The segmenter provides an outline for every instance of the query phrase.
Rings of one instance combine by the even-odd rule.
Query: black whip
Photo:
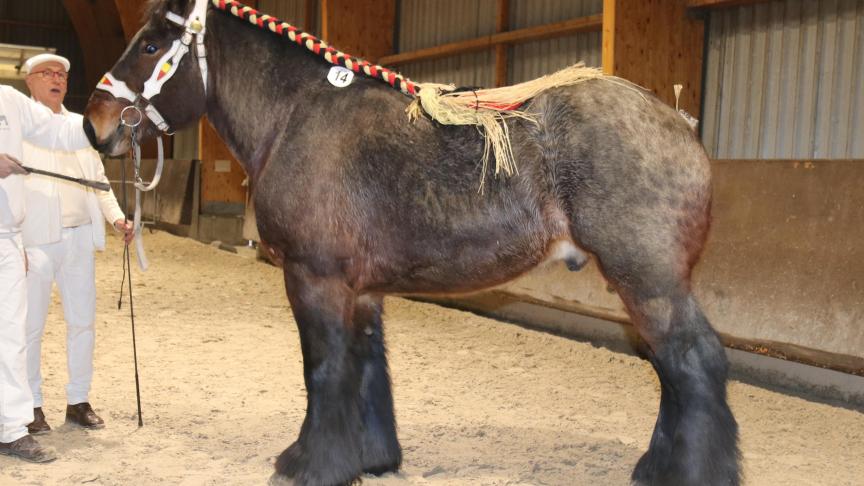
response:
[[[133,346],[133,352],[136,392],[138,420],[138,426],[143,427],[139,375],[137,357],[137,348],[135,328],[134,307],[132,289],[132,277],[129,244],[124,237],[123,270],[123,279],[121,280],[120,295],[118,302],[118,310],[122,307],[123,291],[124,284],[128,273],[128,290]],[[121,162],[121,190],[123,202],[124,220],[128,225],[128,213],[127,184],[125,164],[125,160]],[[136,141],[135,138],[135,131],[133,126],[131,136],[133,148],[132,150],[134,159]]]
[[[107,192],[111,190],[110,184],[104,182],[72,177],[57,173],[29,167],[25,166],[21,167],[29,173],[38,174],[74,182],[88,187]]]

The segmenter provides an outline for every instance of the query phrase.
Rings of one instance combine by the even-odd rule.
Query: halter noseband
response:
[[[159,94],[163,86],[176,72],[183,57],[190,51],[190,47],[194,38],[197,56],[205,94],[207,90],[208,73],[204,40],[207,8],[208,0],[195,0],[195,6],[187,19],[170,11],[166,13],[166,18],[173,23],[186,28],[180,39],[175,40],[168,51],[157,61],[153,72],[149,78],[144,84],[143,92],[139,94],[130,89],[126,83],[118,79],[108,71],[95,87],[108,92],[116,98],[122,98],[131,102],[137,110],[138,100],[145,100],[144,114],[162,131],[170,135],[170,128],[164,118],[152,103],[151,98]]]

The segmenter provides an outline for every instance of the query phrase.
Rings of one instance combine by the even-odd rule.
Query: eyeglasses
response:
[[[56,78],[62,81],[68,81],[68,72],[59,71],[43,70],[44,71],[33,72],[29,74],[34,75],[39,75],[45,80],[51,80],[52,78]]]

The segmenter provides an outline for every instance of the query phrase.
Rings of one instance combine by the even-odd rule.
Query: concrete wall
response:
[[[864,372],[864,244],[864,161],[714,161],[713,166],[714,184],[713,225],[703,257],[694,274],[694,288],[709,318],[728,344],[746,349],[752,348],[849,371]],[[610,292],[593,262],[579,273],[571,273],[561,264],[541,268],[489,294],[621,322],[629,320],[617,295]]]

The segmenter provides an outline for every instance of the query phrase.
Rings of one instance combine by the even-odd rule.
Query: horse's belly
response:
[[[390,293],[465,293],[477,291],[497,286],[519,277],[537,266],[560,261],[564,261],[569,269],[574,271],[582,268],[587,261],[587,255],[575,245],[568,236],[540,242],[536,245],[517,251],[495,245],[485,250],[478,248],[455,248],[451,251],[442,253],[443,258],[413,262],[404,266],[405,271],[396,271],[387,278],[373,286],[375,291]]]

